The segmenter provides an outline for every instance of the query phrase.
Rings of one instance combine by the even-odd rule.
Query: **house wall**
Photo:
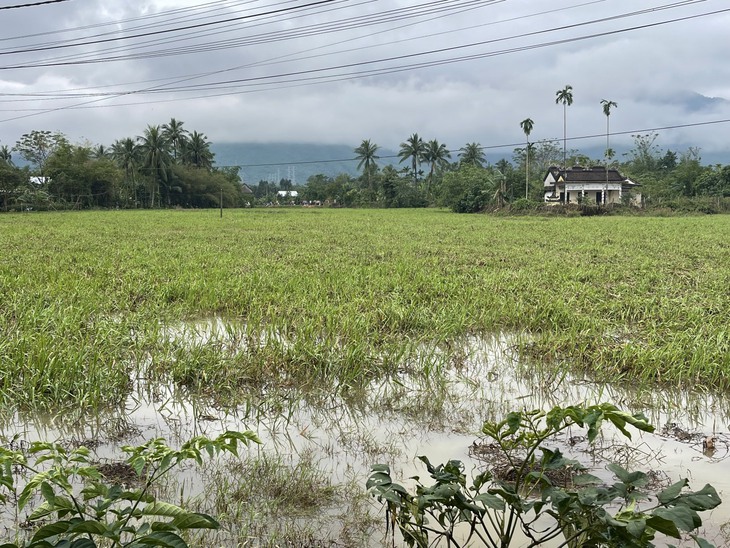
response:
[[[567,187],[569,202],[575,204],[580,203],[582,196],[586,204],[604,204],[621,203],[621,194],[620,185],[610,184],[607,186],[604,184],[595,184],[573,185],[568,184]]]

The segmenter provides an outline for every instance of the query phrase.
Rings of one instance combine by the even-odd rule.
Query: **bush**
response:
[[[153,439],[140,446],[122,448],[128,455],[126,466],[132,479],[125,483],[139,482],[137,488],[108,483],[98,466],[90,462],[90,451],[83,446],[69,451],[59,444],[39,442],[32,443],[27,453],[35,458],[31,464],[25,452],[0,448],[0,503],[17,502],[17,516],[31,501],[42,500],[32,511],[22,526],[33,534],[29,540],[3,544],[1,548],[48,548],[52,547],[95,548],[99,539],[99,546],[141,548],[145,546],[164,546],[174,548],[186,548],[187,544],[179,535],[187,529],[218,529],[219,523],[207,514],[189,512],[178,506],[157,500],[152,494],[153,486],[178,465],[189,459],[201,463],[203,456],[227,452],[236,455],[239,444],[261,443],[253,432],[226,432],[213,440],[200,436],[186,443],[178,450],[171,449],[160,439]],[[15,475],[20,475],[25,483],[20,489]],[[80,490],[74,484],[83,483]]]
[[[592,443],[598,435],[603,421],[608,421],[629,438],[628,425],[642,431],[654,431],[643,415],[629,415],[608,403],[587,407],[557,407],[546,413],[539,410],[510,413],[503,421],[484,423],[483,433],[496,446],[494,458],[503,457],[508,474],[499,474],[489,469],[478,474],[469,485],[462,462],[453,460],[444,465],[433,466],[426,457],[420,457],[434,483],[425,486],[416,476],[417,485],[414,493],[393,482],[387,465],[375,465],[366,485],[370,492],[385,504],[391,536],[396,525],[408,546],[429,547],[443,539],[451,546],[483,545],[495,548],[506,548],[514,542],[520,546],[537,546],[549,541],[563,538],[562,546],[576,548],[588,546],[617,547],[650,547],[657,534],[679,539],[684,530],[701,546],[706,547],[710,544],[693,534],[703,523],[698,513],[717,507],[721,501],[715,489],[709,485],[696,492],[688,491],[686,478],[657,493],[655,503],[649,504],[650,498],[644,490],[649,482],[649,476],[642,472],[630,472],[615,464],[607,465],[618,481],[607,486],[576,461],[565,458],[559,451],[546,448],[543,444],[558,433],[577,427],[587,428],[587,440]],[[565,487],[552,479],[560,472],[572,479]],[[525,538],[515,539],[518,527]]]

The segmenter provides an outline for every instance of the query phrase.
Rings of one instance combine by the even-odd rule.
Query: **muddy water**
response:
[[[362,488],[373,463],[388,463],[394,477],[405,480],[414,475],[427,476],[416,456],[427,455],[433,464],[456,458],[466,462],[468,470],[483,464],[469,454],[484,420],[499,418],[513,409],[547,409],[555,405],[611,402],[628,411],[645,413],[658,430],[653,434],[636,433],[630,442],[607,429],[598,443],[600,451],[591,453],[583,442],[571,446],[556,440],[569,453],[608,478],[605,457],[631,468],[660,471],[670,482],[687,476],[693,489],[710,482],[728,503],[703,516],[706,537],[720,547],[730,542],[722,533],[730,519],[730,403],[723,397],[680,390],[641,390],[605,385],[567,375],[543,374],[518,359],[510,336],[488,338],[470,338],[458,343],[459,360],[437,378],[425,380],[403,373],[396,379],[374,382],[360,397],[347,399],[326,394],[305,395],[256,394],[236,408],[223,412],[167,386],[140,385],[123,410],[86,418],[69,411],[50,417],[17,415],[5,418],[1,434],[7,439],[17,435],[26,440],[56,440],[87,444],[101,461],[119,458],[121,445],[135,445],[154,437],[164,437],[172,446],[198,434],[213,436],[228,429],[256,431],[264,445],[250,449],[250,454],[275,454],[293,463],[299,454],[313,455],[318,468],[336,484],[354,483]],[[231,333],[219,320],[192,329],[198,341],[219,341]],[[195,496],[205,489],[198,477],[187,475],[187,495]],[[337,540],[338,525],[330,520],[322,538]],[[703,451],[703,440],[714,434],[715,449]],[[366,544],[380,545],[383,531],[376,531]],[[575,431],[570,434],[579,440],[583,432]],[[369,511],[378,512],[375,503]]]

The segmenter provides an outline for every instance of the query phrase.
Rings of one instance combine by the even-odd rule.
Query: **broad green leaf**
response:
[[[701,524],[699,517],[696,512],[685,506],[680,506],[682,505],[669,508],[659,508],[654,511],[654,516],[659,516],[665,519],[670,520],[680,529],[688,532],[693,530]]]
[[[675,538],[681,538],[681,536],[678,528],[674,521],[660,516],[655,514],[646,520],[646,524],[653,529],[665,535]]]
[[[517,432],[521,424],[522,418],[522,413],[518,412],[512,412],[507,415],[506,422],[508,426],[508,434],[513,434]]]
[[[695,535],[690,535],[693,540],[695,540],[695,541],[700,548],[715,548],[715,545],[712,544],[706,540]]]
[[[187,544],[177,534],[170,532],[155,532],[137,539],[133,542],[127,545],[127,548],[139,548],[151,546],[157,546],[167,548],[188,548]]]
[[[43,497],[49,504],[53,505],[55,498],[55,494],[53,489],[51,485],[47,482],[43,481],[40,486],[40,490]]]
[[[573,483],[578,486],[599,485],[603,483],[602,479],[594,475],[586,473],[575,476],[573,479]]]
[[[215,519],[208,515],[200,513],[186,513],[175,518],[171,524],[181,530],[188,529],[216,529],[220,528],[220,524]]]
[[[504,511],[505,507],[505,502],[499,497],[489,493],[481,493],[474,498],[474,500],[483,503],[485,507],[486,507],[501,511]]]
[[[67,532],[71,525],[72,525],[70,521],[58,521],[44,526],[37,530],[31,540],[34,543],[48,538],[57,535]]]
[[[28,520],[32,522],[39,519],[44,517],[50,514],[54,511],[48,503],[44,502],[36,508],[34,510],[28,517]]]
[[[682,479],[669,487],[660,492],[657,496],[658,499],[661,504],[665,505],[678,497],[681,493],[683,488],[688,485],[688,479]]]
[[[75,539],[71,545],[71,548],[95,548],[97,547],[96,543],[92,540],[87,538],[78,538],[80,539]]]
[[[107,532],[107,527],[98,521],[90,520],[86,520],[73,524],[68,530],[69,533],[87,533],[103,535]]]
[[[635,538],[640,539],[645,530],[647,526],[647,524],[644,519],[635,519],[627,521],[626,529],[629,534]]]
[[[147,504],[144,508],[142,512],[145,515],[151,515],[171,517],[176,517],[187,513],[183,508],[166,502],[156,502],[151,504]]]
[[[682,494],[678,503],[686,505],[692,509],[699,511],[712,509],[716,507],[722,502],[715,488],[708,484],[707,484],[699,491]]]

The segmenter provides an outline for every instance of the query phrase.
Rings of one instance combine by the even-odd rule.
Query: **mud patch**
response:
[[[98,463],[95,465],[97,469],[104,477],[109,482],[116,485],[121,485],[129,487],[139,486],[143,484],[143,478],[136,472],[132,466],[125,462],[117,461],[118,462]]]

